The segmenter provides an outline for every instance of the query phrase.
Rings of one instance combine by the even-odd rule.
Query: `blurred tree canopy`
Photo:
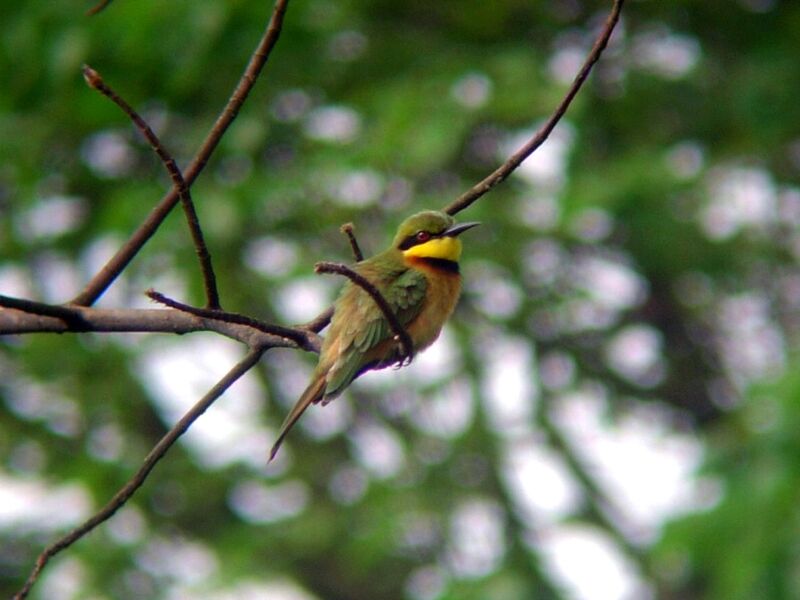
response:
[[[440,341],[409,368],[366,375],[330,407],[312,407],[269,467],[265,457],[282,417],[304,386],[314,358],[293,350],[273,350],[202,417],[118,515],[52,561],[32,598],[317,598],[321,599],[788,598],[800,596],[800,462],[798,361],[800,176],[800,4],[775,0],[631,1],[604,57],[551,139],[513,176],[458,217],[485,224],[464,240],[465,296]],[[278,44],[260,81],[192,191],[216,267],[224,307],[284,325],[308,320],[327,307],[341,282],[312,275],[316,260],[351,260],[338,225],[350,220],[367,255],[383,247],[402,218],[419,209],[441,207],[496,166],[553,110],[590,47],[611,3],[583,0],[411,1],[293,0]],[[88,62],[147,119],[181,164],[186,163],[223,106],[267,22],[271,6],[261,2],[117,0],[91,19],[78,2],[32,0],[0,5],[0,294],[62,303],[74,295],[172,185],[151,151],[115,105],[84,85],[79,67]],[[0,338],[0,595],[17,592],[41,549],[113,496],[158,439],[243,353],[235,343],[205,332],[181,337],[144,334],[32,335]],[[202,284],[181,214],[176,211],[99,303],[107,308],[148,306],[143,290],[152,287],[185,302],[202,304]]]

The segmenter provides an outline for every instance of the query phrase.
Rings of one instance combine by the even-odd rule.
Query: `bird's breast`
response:
[[[415,349],[419,351],[431,345],[438,337],[444,324],[452,313],[459,299],[461,288],[461,278],[458,273],[435,266],[427,265],[422,261],[414,261],[413,267],[425,275],[427,282],[427,288],[421,311],[416,318],[407,325],[407,330],[414,343]]]

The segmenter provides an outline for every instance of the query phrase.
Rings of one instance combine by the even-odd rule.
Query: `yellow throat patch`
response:
[[[428,258],[439,259],[457,262],[460,257],[462,249],[462,244],[460,240],[454,237],[442,237],[440,238],[435,238],[423,243],[415,245],[403,251],[403,256],[408,258],[412,257],[421,258]]]

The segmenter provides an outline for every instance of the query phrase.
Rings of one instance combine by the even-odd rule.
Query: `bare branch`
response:
[[[145,458],[143,464],[133,476],[114,496],[106,505],[79,526],[53,543],[40,553],[33,569],[21,590],[14,596],[14,600],[25,599],[50,559],[76,542],[115,514],[143,484],[151,471],[183,433],[234,383],[257,363],[267,348],[262,347],[253,349],[238,363],[162,437]]]
[[[361,262],[364,258],[363,254],[354,233],[354,226],[352,222],[344,223],[340,228],[340,231],[347,236],[356,262]]]
[[[0,321],[0,336],[5,335],[34,333],[121,332],[182,334],[203,331],[215,332],[252,347],[287,347],[319,352],[319,337],[311,325],[289,328],[271,325],[246,317],[238,319],[235,313],[214,312],[206,309],[194,309],[196,314],[181,310],[149,309],[101,309],[90,307],[64,307],[0,296]]]
[[[224,133],[236,117],[242,105],[248,96],[268,59],[279,37],[289,0],[276,0],[273,12],[267,28],[251,58],[231,97],[184,174],[186,185],[190,187],[197,177],[201,173]],[[155,232],[172,209],[179,200],[177,189],[173,187],[155,207],[147,218],[128,240],[88,283],[85,287],[70,303],[87,307],[93,304],[123,270]]]
[[[515,170],[536,150],[545,142],[555,127],[564,115],[604,50],[618,21],[624,0],[614,0],[611,11],[600,33],[586,59],[566,94],[550,117],[533,136],[530,140],[504,162],[500,167],[448,205],[441,209],[445,212],[453,216],[466,208],[508,177]]]
[[[199,260],[205,288],[207,304],[209,308],[216,309],[220,308],[219,297],[210,254],[206,245],[197,214],[189,189],[174,159],[148,124],[125,100],[108,85],[104,81],[97,71],[85,64],[82,69],[84,78],[89,86],[98,91],[118,105],[132,121],[149,143],[169,174],[182,205],[193,242]]]
[[[369,294],[378,306],[386,319],[393,333],[400,344],[403,354],[400,364],[410,363],[413,358],[414,348],[412,339],[404,327],[400,322],[391,307],[378,289],[364,277],[346,265],[338,263],[326,262],[320,262],[315,265],[315,273],[331,273],[345,276]]]

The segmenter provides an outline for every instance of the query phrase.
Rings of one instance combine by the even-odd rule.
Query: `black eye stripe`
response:
[[[403,240],[399,246],[399,250],[406,250],[419,243],[416,237],[416,233],[408,236]]]
[[[442,233],[424,232],[428,234],[428,238],[423,240],[418,239],[417,237],[421,232],[419,231],[415,233],[408,236],[402,241],[398,247],[398,249],[402,250],[406,250],[416,245],[419,245],[441,236]]]

